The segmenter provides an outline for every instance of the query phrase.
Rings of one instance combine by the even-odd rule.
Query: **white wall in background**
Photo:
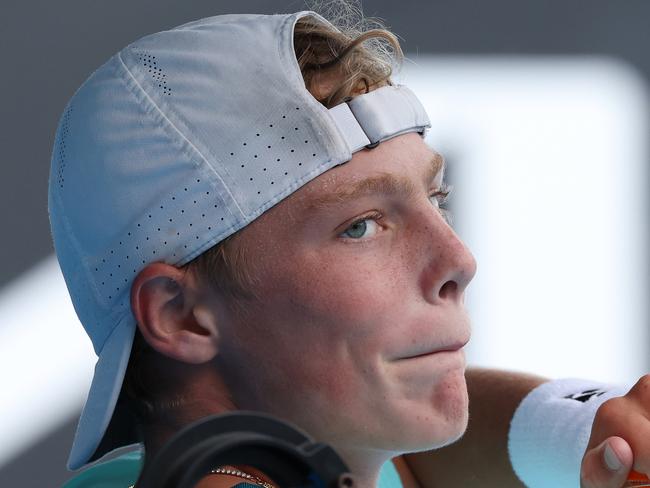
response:
[[[456,215],[457,228],[477,257],[478,273],[468,292],[466,301],[473,320],[473,337],[468,348],[468,364],[532,371],[549,377],[576,376],[615,381],[632,381],[648,369],[648,205],[648,96],[641,78],[626,65],[603,58],[558,57],[554,58],[419,58],[407,63],[399,80],[409,85],[424,102],[433,124],[428,142],[451,160],[450,174],[457,186],[452,202]]]
[[[626,382],[642,374],[647,367],[647,267],[648,174],[645,170],[648,102],[643,84],[626,66],[602,59],[554,58],[537,60],[489,58],[419,58],[417,65],[407,64],[402,78],[426,104],[433,126],[428,142],[449,158],[456,188],[453,203],[457,211],[458,229],[477,257],[479,271],[468,292],[467,303],[474,322],[474,334],[468,350],[469,364],[526,370],[550,376],[578,376]],[[0,291],[0,373],[2,377],[2,400],[0,404],[0,464],[78,411],[86,398],[96,357],[75,315],[54,257],[49,259]]]
[[[2,399],[0,403],[0,465],[9,460],[12,456],[36,442],[40,437],[61,424],[82,407],[89,387],[96,359],[90,341],[85,334],[76,316],[55,257],[50,257],[0,291],[0,367]]]

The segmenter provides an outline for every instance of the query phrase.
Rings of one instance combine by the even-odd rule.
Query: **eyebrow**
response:
[[[347,202],[366,196],[374,194],[381,194],[391,196],[399,196],[410,197],[417,193],[417,188],[410,179],[392,174],[384,173],[349,184],[342,184],[334,191],[325,195],[311,198],[306,206],[306,210],[323,210],[333,206],[341,205]],[[425,181],[431,182],[445,165],[444,157],[435,151],[432,156],[427,162]]]

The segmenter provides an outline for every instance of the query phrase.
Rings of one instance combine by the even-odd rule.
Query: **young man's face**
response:
[[[248,226],[244,242],[260,285],[255,290],[261,299],[246,306],[246,317],[235,320],[221,332],[218,362],[238,408],[264,411],[295,423],[317,439],[343,450],[383,450],[407,452],[444,445],[458,438],[466,429],[468,400],[464,375],[464,351],[441,352],[408,359],[403,358],[442,349],[457,348],[470,338],[470,326],[463,304],[463,291],[475,273],[475,260],[442,216],[432,195],[441,186],[442,172],[432,172],[442,159],[428,148],[418,134],[410,133],[385,141],[374,149],[357,152],[352,160],[317,177]],[[321,201],[360,184],[361,193],[327,203]],[[412,186],[412,194],[402,193]]]

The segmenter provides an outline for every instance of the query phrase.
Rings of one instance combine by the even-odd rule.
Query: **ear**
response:
[[[200,291],[197,279],[191,272],[163,263],[150,263],[137,275],[131,288],[131,307],[143,337],[154,349],[166,356],[185,363],[198,364],[208,362],[218,354],[218,321],[215,309]]]

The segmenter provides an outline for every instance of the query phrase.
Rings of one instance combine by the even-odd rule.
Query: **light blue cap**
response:
[[[296,21],[305,15],[330,24],[314,12],[305,11],[286,15],[226,15],[207,18],[142,38],[123,49],[95,71],[75,93],[60,119],[53,150],[49,186],[49,213],[56,253],[76,311],[98,355],[93,382],[79,422],[68,463],[69,469],[77,469],[103,453],[96,452],[113,414],[127,366],[136,325],[130,306],[130,288],[135,275],[148,263],[160,260],[180,267],[241,228],[300,187],[331,168],[350,160],[353,153],[367,146],[409,131],[423,133],[431,125],[423,108],[411,91],[403,86],[386,86],[328,110],[307,91],[293,49],[293,31]]]

